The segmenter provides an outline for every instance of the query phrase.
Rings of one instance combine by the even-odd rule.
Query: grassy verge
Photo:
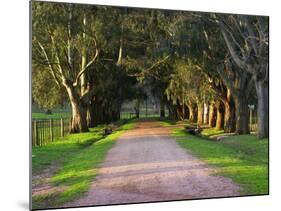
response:
[[[33,147],[32,152],[32,169],[35,174],[47,168],[51,165],[61,165],[68,161],[71,156],[76,153],[86,148],[93,143],[101,139],[103,136],[102,131],[103,133],[104,126],[102,125],[97,127],[90,129],[90,132],[84,133],[74,134],[70,134],[62,138],[59,138],[53,142],[52,142],[47,145],[39,147]]]
[[[91,181],[96,177],[98,166],[104,159],[108,150],[112,147],[118,137],[125,131],[133,127],[134,123],[128,123],[119,127],[110,135],[103,137],[101,133],[102,127],[91,129],[91,132],[78,134],[69,135],[67,140],[63,140],[55,142],[52,144],[42,147],[34,148],[33,153],[33,168],[35,172],[47,167],[49,165],[55,161],[57,161],[63,166],[52,176],[51,181],[52,185],[64,191],[61,191],[46,193],[33,197],[33,208],[47,208],[56,207],[62,204],[83,196],[89,189]]]
[[[207,137],[212,137],[217,135],[224,134],[224,130],[220,129],[212,128],[205,128],[207,129],[203,129],[203,131],[201,133],[202,136]]]
[[[210,165],[214,165],[217,169],[216,174],[228,177],[238,184],[242,187],[241,195],[255,195],[268,194],[268,139],[264,139],[258,140],[254,135],[240,135],[230,136],[220,141],[210,141],[203,137],[198,137],[185,133],[180,127],[173,130],[173,135],[176,139],[178,144],[182,147],[190,151]],[[210,136],[221,133],[221,132],[214,129],[203,129],[203,135]]]

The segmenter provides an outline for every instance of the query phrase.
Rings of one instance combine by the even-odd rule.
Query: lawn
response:
[[[268,139],[258,139],[253,135],[240,135],[230,136],[220,141],[215,141],[205,138],[223,132],[212,129],[204,129],[202,133],[206,137],[199,137],[187,134],[180,128],[174,129],[172,134],[176,139],[178,144],[203,160],[207,163],[216,167],[216,174],[228,177],[238,184],[242,187],[241,195],[257,195],[268,194],[269,190],[268,183]],[[163,125],[167,125],[166,121]]]
[[[125,131],[133,127],[134,123],[130,122],[120,126],[111,134],[105,137],[102,134],[104,126],[93,128],[88,133],[72,134],[62,139],[45,146],[33,148],[32,153],[32,165],[34,173],[39,173],[53,165],[59,165],[60,167],[50,179],[52,185],[62,189],[64,191],[54,192],[50,192],[38,195],[32,198],[33,202],[33,209],[39,208],[56,207],[62,204],[73,200],[82,196],[89,190],[90,184],[97,174],[97,167],[104,159],[108,150],[112,147],[116,139]]]

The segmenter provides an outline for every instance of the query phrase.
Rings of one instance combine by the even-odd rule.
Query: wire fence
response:
[[[40,146],[45,145],[51,142],[60,137],[62,137],[69,133],[69,127],[70,119],[51,119],[49,120],[32,120],[32,146]]]

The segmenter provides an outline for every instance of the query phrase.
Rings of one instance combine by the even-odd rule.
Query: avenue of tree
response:
[[[261,138],[268,137],[269,133],[268,123],[269,113],[269,69],[268,60],[269,34],[268,17],[160,10],[115,7],[43,2],[32,2],[32,100],[44,108],[51,108],[63,102],[68,101],[72,108],[71,132],[83,132],[100,123],[106,123],[120,118],[121,105],[126,101],[136,99],[138,103],[147,98],[147,89],[160,103],[160,117],[166,116],[164,106],[168,109],[170,118],[182,120],[186,119],[199,125],[208,124],[212,127],[239,134],[249,134],[249,104],[256,104],[258,116],[257,127],[257,136]]]

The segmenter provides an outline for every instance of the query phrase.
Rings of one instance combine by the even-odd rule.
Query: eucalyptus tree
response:
[[[244,71],[248,72],[253,78],[256,90],[258,102],[258,129],[257,133],[259,138],[268,137],[269,131],[268,125],[269,107],[268,108],[269,100],[269,56],[269,24],[268,17],[240,15],[218,15],[220,16],[215,16],[216,20],[219,24],[224,40],[231,56],[236,65]]]
[[[212,90],[211,90],[207,81],[206,75],[201,71],[197,69],[190,59],[186,58],[177,59],[174,65],[174,73],[173,73],[168,87],[166,90],[166,94],[171,101],[176,105],[180,105],[183,112],[178,112],[183,120],[186,116],[187,111],[185,110],[186,104],[188,108],[189,120],[193,121],[197,120],[198,125],[203,125],[204,103],[208,101],[212,98],[213,94]]]
[[[196,43],[194,40],[191,44],[195,45],[195,54],[191,54],[194,58],[197,68],[200,69],[208,75],[216,78],[218,77],[227,88],[228,96],[233,96],[227,98],[226,94],[223,101],[226,109],[226,114],[230,114],[234,112],[227,110],[233,108],[232,103],[235,108],[236,119],[235,128],[236,133],[241,134],[249,133],[249,129],[248,100],[250,91],[252,86],[252,78],[249,73],[240,69],[234,62],[228,52],[227,46],[225,45],[223,37],[217,24],[210,17],[211,15],[199,13],[193,13],[198,23],[192,28],[195,31],[193,39],[196,39]],[[229,121],[232,122],[232,118],[225,118]],[[232,125],[226,122],[225,125]],[[234,105],[231,101],[233,97]],[[230,127],[230,132],[232,129],[234,127]]]
[[[33,31],[32,38],[32,47],[36,53],[33,53],[33,63],[41,62],[45,64],[57,85],[65,88],[72,108],[71,132],[83,132],[88,131],[86,119],[86,109],[88,102],[87,96],[90,91],[85,73],[89,71],[97,60],[99,53],[99,46],[98,41],[100,36],[99,31],[100,22],[94,17],[95,11],[90,6],[69,4],[55,4],[48,2],[32,2],[32,11],[33,15],[32,26]]]
[[[188,91],[189,86],[188,81],[189,83],[189,73],[187,70],[186,65],[186,61],[185,61],[181,59],[177,59],[174,65],[174,71],[171,76],[171,79],[169,80],[169,84],[165,92],[166,95],[168,100],[172,102],[173,105],[177,107],[177,116],[182,120],[186,119],[187,118],[187,114],[186,107],[187,109],[188,100],[190,100],[190,96],[189,98],[188,95],[189,89]],[[193,110],[189,109],[192,114],[191,114],[193,117]]]
[[[165,117],[165,106],[168,102],[164,93],[168,84],[169,76],[172,70],[171,68],[172,58],[174,53],[172,44],[173,40],[173,36],[171,33],[171,26],[175,18],[172,12],[157,10],[148,10],[146,9],[142,11],[135,9],[127,9],[127,22],[130,28],[130,35],[127,39],[123,41],[123,54],[122,65],[128,73],[128,75],[136,77],[140,84],[150,87],[150,93],[152,93],[155,98],[157,98],[160,104],[160,116]]]

